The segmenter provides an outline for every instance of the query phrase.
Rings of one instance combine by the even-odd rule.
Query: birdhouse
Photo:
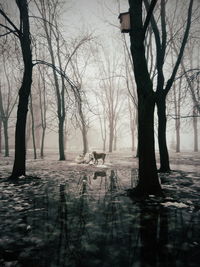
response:
[[[131,28],[130,25],[130,13],[128,12],[123,12],[125,13],[120,13],[118,19],[119,17],[120,23],[121,26],[120,27],[122,33],[129,33]]]

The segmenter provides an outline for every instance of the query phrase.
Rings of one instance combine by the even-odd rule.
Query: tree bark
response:
[[[138,116],[139,122],[138,120],[139,125],[138,129],[139,141],[138,145],[139,153],[139,177],[138,190],[143,194],[158,194],[161,192],[161,188],[158,179],[156,164],[155,154],[154,141],[154,120],[155,98],[153,95],[146,98],[140,97],[138,99]]]
[[[32,135],[33,147],[34,155],[34,159],[37,159],[37,152],[36,148],[35,133],[35,124],[34,115],[33,108],[32,97],[30,93],[30,104],[31,120],[32,123],[31,128]]]
[[[4,156],[7,157],[9,156],[9,148],[8,131],[8,122],[9,116],[6,114],[9,112],[5,111],[5,110],[3,106],[3,102],[1,88],[0,86],[0,116],[1,116],[0,120],[1,132],[0,134],[2,134],[2,126],[3,124],[4,134]],[[2,138],[1,135],[0,138]]]
[[[58,89],[57,91],[57,95],[59,92],[60,96],[60,97],[57,96],[58,101],[60,101],[60,103],[58,103],[59,110],[58,114],[59,124],[59,144],[60,160],[65,160],[65,136],[64,132],[65,128],[64,126],[66,114],[65,109],[65,85],[64,78],[65,77],[61,76],[61,91],[60,93]],[[56,39],[57,49],[57,56],[59,64],[60,69],[62,69],[62,65],[60,51],[59,36],[60,38],[59,33]]]
[[[194,106],[193,111],[193,121],[194,137],[194,152],[198,152],[198,125],[197,116],[198,112],[196,108]]]
[[[117,136],[115,134],[114,139],[114,145],[113,150],[116,151],[117,151]]]
[[[2,152],[2,121],[0,116],[0,155]]]
[[[3,120],[4,136],[4,152],[5,150],[4,155],[5,157],[9,157],[9,144],[8,129],[8,120],[6,119]]]
[[[25,142],[26,128],[26,124],[28,108],[28,104],[32,81],[32,67],[33,69],[32,58],[31,43],[29,23],[28,10],[27,0],[22,0],[19,2],[18,0],[17,2],[20,13],[21,23],[22,27],[22,31],[20,34],[20,40],[21,46],[24,65],[23,81],[21,87],[19,91],[19,100],[17,114],[17,118],[15,136],[15,156],[13,169],[10,178],[13,179],[17,178],[22,175],[26,175],[26,149]]]
[[[84,155],[88,152],[88,148],[87,133],[85,126],[82,130],[83,145],[83,153]]]
[[[60,156],[59,160],[65,160],[64,144],[64,120],[60,118],[59,121],[58,136],[59,134],[59,156]]]
[[[175,127],[176,125],[176,152],[179,153],[180,151],[180,118],[176,118]]]
[[[175,123],[176,139],[176,153],[179,153],[180,151],[180,128],[181,124],[180,119],[180,100],[181,102],[180,95],[181,86],[181,82],[180,80],[178,91],[178,96],[177,98],[176,92],[176,88],[177,87],[173,86],[174,96],[174,102],[175,118]]]
[[[107,140],[103,139],[103,152],[107,151],[106,150],[106,141]]]
[[[79,114],[81,122],[81,129],[83,144],[83,154],[85,155],[88,151],[88,146],[87,131],[85,118],[82,110],[82,101],[79,93],[78,97],[79,97],[78,103],[79,107],[78,106],[79,112]]]
[[[44,144],[46,129],[46,114],[47,110],[46,95],[46,85],[44,73],[44,69],[40,69],[39,67],[40,74],[38,82],[39,93],[39,97],[40,113],[41,120],[42,134],[41,139],[40,152],[40,156],[43,160],[44,156]],[[40,78],[40,76],[42,80],[42,84],[41,86]]]
[[[114,131],[112,123],[110,123],[109,126],[109,152],[112,153],[113,149],[113,145]]]
[[[130,122],[132,123],[131,128],[131,151],[134,152],[135,150],[135,129],[133,123],[135,122]]]
[[[159,171],[162,172],[168,172],[170,171],[169,160],[168,147],[167,149],[166,131],[167,122],[166,113],[166,98],[162,96],[157,101],[157,105],[158,123],[158,141],[159,145],[160,161],[160,167]]]
[[[40,152],[40,156],[43,160],[44,156],[44,146],[45,134],[46,128],[42,128],[42,134],[41,143]]]

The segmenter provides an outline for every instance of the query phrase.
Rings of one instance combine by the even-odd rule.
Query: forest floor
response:
[[[137,182],[137,160],[130,153],[115,153],[108,155],[104,165],[75,164],[76,153],[68,153],[66,161],[57,161],[57,154],[49,153],[44,160],[38,159],[34,161],[29,153],[27,161],[27,177],[21,177],[17,183],[11,183],[6,180],[12,170],[13,158],[0,157],[0,267],[58,267],[62,266],[71,267],[94,267],[98,266],[107,267],[117,267],[162,266],[195,267],[199,266],[200,244],[200,153],[171,153],[170,157],[172,171],[168,174],[159,174],[165,197],[156,197],[152,195],[145,199],[137,199],[131,200],[127,195],[126,190],[134,187]]]

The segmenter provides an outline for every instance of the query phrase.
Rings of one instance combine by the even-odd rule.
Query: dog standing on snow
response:
[[[104,164],[106,155],[105,153],[98,153],[95,151],[92,152],[94,159],[94,163],[96,164],[97,163],[98,165],[98,159],[102,159],[102,163]]]

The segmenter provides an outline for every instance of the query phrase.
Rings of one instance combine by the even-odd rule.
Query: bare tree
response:
[[[193,130],[194,142],[194,146],[193,148],[194,152],[198,152],[198,115],[200,115],[200,61],[199,63],[200,57],[200,53],[199,42],[195,42],[194,40],[193,44],[191,39],[190,44],[188,47],[188,51],[190,64],[190,69],[192,69],[194,68],[194,64],[193,53],[197,55],[196,59],[197,61],[197,66],[196,66],[199,70],[198,75],[195,77],[194,77],[193,81],[188,79],[189,92],[190,92],[191,97],[193,105],[192,111],[193,113]]]
[[[165,80],[164,73],[163,69],[166,55],[167,43],[166,15],[166,0],[161,0],[160,11],[161,25],[161,29],[160,31],[156,20],[154,16],[151,17],[151,25],[155,36],[156,50],[156,59],[157,75],[156,98],[157,109],[158,119],[158,138],[160,157],[160,167],[159,172],[166,172],[170,171],[169,158],[167,146],[166,135],[166,126],[167,122],[166,113],[166,99],[167,95],[171,88],[178,70],[184,51],[188,38],[191,24],[192,10],[193,4],[193,0],[190,0],[188,8],[188,13],[185,30],[183,36],[181,45],[174,67],[168,80],[165,85]],[[149,0],[144,0],[145,5],[147,10],[149,9]]]
[[[60,160],[65,160],[64,147],[64,135],[66,112],[66,97],[67,85],[71,88],[76,100],[82,126],[82,133],[86,137],[87,134],[85,126],[83,126],[85,124],[85,120],[82,107],[82,103],[80,89],[80,84],[76,85],[75,87],[70,84],[68,79],[66,79],[66,74],[67,68],[72,61],[72,59],[76,53],[79,48],[83,44],[89,40],[87,35],[77,39],[72,51],[68,47],[68,45],[65,41],[59,29],[59,17],[62,9],[63,3],[62,1],[50,0],[45,1],[43,0],[34,1],[40,14],[43,27],[48,48],[50,54],[51,64],[46,64],[52,67],[53,73],[57,107],[58,127],[59,144],[59,148]],[[85,137],[84,144],[87,146],[87,142]],[[58,69],[56,66],[57,63]]]
[[[15,74],[13,54],[12,56],[11,54],[13,50],[11,46],[12,45],[7,44],[7,48],[3,47],[4,46],[1,47],[2,57],[2,64],[3,68],[2,77],[2,82],[0,85],[0,114],[3,126],[4,132],[4,142],[5,154],[4,152],[5,157],[9,157],[9,132],[8,134],[9,121],[11,114],[16,104],[17,100],[17,91],[13,89],[13,84],[16,83]],[[6,45],[7,41],[5,44]],[[12,65],[11,63],[12,60]]]
[[[44,158],[44,146],[45,136],[47,125],[46,119],[47,117],[47,106],[46,93],[46,89],[45,72],[45,67],[43,66],[39,66],[38,68],[39,72],[38,83],[39,101],[40,111],[41,122],[42,134],[40,150],[40,157],[43,158]]]
[[[86,93],[83,88],[87,85],[84,82],[84,77],[89,64],[91,56],[90,49],[84,46],[81,48],[85,50],[83,51],[76,51],[77,42],[76,40],[73,50],[77,52],[73,54],[73,58],[70,60],[70,64],[72,68],[72,76],[75,83],[78,84],[78,90],[76,90],[74,95],[76,100],[77,110],[78,116],[76,116],[77,122],[80,130],[81,130],[83,146],[83,154],[85,155],[88,151],[88,140],[87,135],[89,127],[89,123],[86,117],[86,111],[88,104]],[[83,38],[82,42],[84,42],[89,45],[89,43],[92,39],[92,35],[86,35],[84,40]],[[79,54],[81,53],[82,55]]]
[[[107,133],[107,118],[105,104],[101,102],[103,99],[103,92],[101,91],[100,90],[99,94],[96,94],[95,90],[94,93],[96,100],[97,106],[96,104],[95,111],[99,121],[100,127],[101,136],[103,145],[102,144],[102,149],[105,153],[106,149]],[[100,108],[101,105],[101,110]]]
[[[128,96],[128,106],[130,121],[131,138],[131,142],[132,142],[131,146],[131,150],[134,151],[135,151],[135,142],[136,144],[135,140],[137,125],[137,115],[136,117],[137,110],[135,109],[135,105],[134,107],[130,98],[130,96]]]
[[[142,0],[136,0],[134,1],[129,1],[130,9],[131,32],[130,33],[131,48],[131,52],[133,60],[134,68],[135,79],[137,87],[138,103],[138,121],[139,155],[139,181],[137,186],[134,191],[135,194],[142,195],[154,194],[161,195],[161,187],[158,178],[155,155],[154,140],[154,111],[156,100],[156,96],[153,90],[153,86],[147,67],[147,62],[145,57],[144,38],[147,26],[148,26],[150,17],[151,17],[156,1],[152,1],[144,25],[142,18],[143,11],[142,6]]]
[[[34,159],[37,159],[36,142],[35,137],[35,120],[34,116],[33,103],[33,98],[31,93],[30,95],[30,106],[31,122],[31,131],[32,135],[33,147],[34,155]]]
[[[120,115],[124,102],[125,97],[123,88],[122,70],[119,66],[120,61],[114,54],[110,56],[103,52],[102,57],[104,61],[101,60],[97,61],[100,74],[100,83],[99,85],[100,89],[100,93],[96,92],[98,98],[104,106],[106,114],[106,117],[108,121],[108,127],[109,131],[108,135],[109,137],[108,142],[108,148],[109,152],[113,152],[113,147],[115,135],[115,129],[117,129],[117,125],[119,121]],[[119,73],[116,71],[119,67]]]
[[[125,76],[126,81],[126,85],[128,92],[128,106],[130,121],[130,125],[132,145],[132,151],[135,151],[135,140],[136,133],[138,130],[138,118],[137,120],[138,114],[138,102],[137,97],[136,86],[133,79],[133,72],[134,74],[133,64],[130,53],[127,46],[126,42],[124,40],[124,48],[125,60],[126,78]],[[136,153],[136,157],[137,155],[139,153]]]
[[[179,80],[182,80],[185,76],[188,87],[190,95],[192,102],[192,114],[193,118],[194,140],[194,151],[198,151],[198,131],[197,122],[198,114],[200,114],[200,105],[199,82],[200,84],[199,70],[200,70],[198,58],[199,58],[199,46],[198,42],[197,42],[191,38],[188,43],[186,50],[188,59],[188,61],[186,57],[180,62],[182,73],[183,73],[179,78]],[[175,42],[175,41],[172,37],[171,40],[171,47],[176,56],[178,56],[178,48],[180,44]],[[196,54],[197,64],[194,66],[193,54]],[[171,38],[172,36],[172,29],[170,29]],[[192,71],[192,76],[191,74]]]
[[[176,139],[176,151],[177,153],[180,152],[180,129],[181,125],[180,118],[181,98],[181,88],[182,80],[180,80],[178,87],[177,93],[174,87],[174,91],[173,89],[174,97],[174,102],[175,118],[175,123]]]
[[[13,169],[11,176],[12,180],[13,179],[17,178],[22,175],[25,175],[26,169],[25,165],[26,159],[25,137],[26,123],[27,114],[28,108],[28,102],[31,89],[32,77],[32,67],[33,69],[32,58],[31,43],[29,22],[28,7],[27,0],[22,0],[20,1],[16,0],[16,3],[19,10],[20,16],[20,23],[19,28],[14,24],[2,9],[0,9],[0,14],[5,20],[8,23],[9,27],[5,24],[1,25],[5,30],[4,36],[5,35],[12,33],[18,37],[20,42],[21,47],[24,66],[24,70],[22,83],[21,87],[19,91],[19,101],[17,113],[17,119],[15,137],[15,157]]]
[[[53,66],[56,66],[56,59],[61,65],[60,58],[60,46],[61,38],[60,33],[57,27],[58,23],[58,19],[60,10],[61,1],[49,0],[46,1],[42,0],[34,1],[41,16],[42,20],[43,28],[45,33],[45,37],[47,41],[49,54],[50,54],[51,62]],[[59,155],[59,160],[65,160],[64,143],[64,123],[66,114],[65,111],[65,87],[63,78],[61,78],[61,86],[59,83],[59,78],[55,68],[52,69],[53,73],[55,90],[56,94],[57,110],[58,123]],[[54,48],[54,41],[56,45],[56,51]]]
[[[173,90],[173,101],[175,114],[175,123],[176,141],[176,151],[177,153],[180,152],[180,136],[181,122],[180,118],[181,114],[181,109],[182,91],[183,93],[182,86],[182,76],[181,78],[176,81],[178,82],[174,82],[172,86]],[[174,66],[173,50],[172,52],[171,50],[172,56],[172,66]]]

